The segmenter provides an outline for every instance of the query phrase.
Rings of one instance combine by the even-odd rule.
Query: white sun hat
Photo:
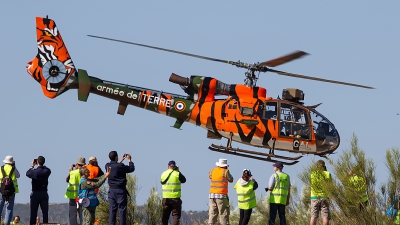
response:
[[[228,167],[229,165],[227,163],[227,159],[220,158],[218,162],[216,162],[216,165],[220,167]]]
[[[13,156],[6,156],[4,160],[2,161],[6,164],[13,164],[14,163]]]

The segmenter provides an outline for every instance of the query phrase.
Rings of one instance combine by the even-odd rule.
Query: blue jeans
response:
[[[12,216],[13,218],[13,210],[15,197],[15,193],[13,196],[9,197],[9,199],[7,202],[6,200],[2,198],[1,193],[0,196],[0,208],[2,213],[4,205],[6,205],[6,211],[4,221],[5,219],[5,225],[10,225],[10,221],[11,223],[13,221]]]

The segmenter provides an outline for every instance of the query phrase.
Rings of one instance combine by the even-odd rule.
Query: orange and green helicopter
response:
[[[272,72],[280,75],[365,88],[373,88],[367,86],[325,79],[280,71],[271,68],[288,62],[306,55],[307,53],[299,51],[265,62],[251,64],[240,62],[217,59],[153,46],[96,36],[88,35],[91,37],[130,44],[179,54],[219,62],[227,63],[248,70],[245,74],[245,84],[227,84],[215,78],[200,76],[183,77],[172,73],[168,81],[179,85],[184,91],[185,95],[176,94],[108,81],[95,77],[89,76],[86,70],[76,68],[69,54],[55,22],[48,18],[36,17],[36,28],[38,52],[35,58],[27,65],[27,72],[41,85],[44,95],[50,98],[54,98],[71,89],[78,89],[78,100],[86,102],[90,93],[116,100],[119,104],[117,113],[123,116],[128,105],[135,106],[176,119],[173,128],[180,128],[184,122],[192,123],[206,130],[206,137],[212,139],[228,138],[226,146],[211,144],[209,150],[261,160],[274,162],[279,160],[288,165],[293,165],[305,154],[311,154],[325,156],[334,152],[340,144],[340,136],[333,123],[315,109],[319,105],[309,106],[303,105],[304,94],[301,90],[289,88],[283,90],[282,98],[275,99],[266,96],[266,88],[255,86],[260,72]],[[262,148],[258,151],[231,147],[233,142],[237,142],[252,146]],[[296,157],[289,157],[275,154],[275,150],[301,154]]]

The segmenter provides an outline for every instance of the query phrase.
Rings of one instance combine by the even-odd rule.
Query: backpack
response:
[[[2,180],[0,186],[0,191],[2,195],[2,198],[6,200],[7,202],[9,199],[9,197],[13,196],[15,192],[15,189],[13,181],[11,177],[12,173],[13,174],[15,167],[13,166],[8,176],[6,176],[6,174],[4,170],[4,166],[2,166],[1,169],[2,176]]]

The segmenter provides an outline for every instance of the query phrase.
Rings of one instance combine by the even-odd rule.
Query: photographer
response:
[[[78,204],[77,206],[76,199],[78,196],[78,188],[79,182],[81,178],[79,171],[79,169],[85,166],[86,165],[86,161],[84,157],[79,157],[76,163],[69,168],[69,172],[66,181],[68,184],[67,190],[65,196],[65,197],[69,199],[69,224],[72,225],[77,225],[77,218],[79,215],[79,219],[80,223],[78,224],[83,224],[82,211],[82,207]]]
[[[184,175],[179,171],[179,167],[175,165],[177,164],[173,160],[168,163],[168,169],[161,174],[161,181],[163,194],[162,207],[163,205],[162,225],[168,225],[169,217],[172,211],[173,221],[172,225],[179,225],[180,221],[182,206],[182,202],[180,198],[181,196],[181,183],[185,183],[186,179]]]
[[[3,210],[3,207],[6,206],[4,221],[4,225],[9,225],[12,220],[14,204],[15,196],[16,193],[19,193],[17,177],[18,179],[20,176],[19,171],[17,170],[13,156],[7,155],[9,156],[6,156],[4,160],[3,159],[4,164],[1,168],[0,173],[0,182],[3,182],[4,177],[10,177],[13,183],[14,188],[13,192],[12,190],[7,193],[10,195],[4,196],[3,190],[0,194],[0,212],[4,211]]]
[[[105,165],[106,172],[110,166],[110,174],[108,178],[109,192],[108,190],[109,212],[109,225],[116,225],[116,217],[117,209],[119,212],[119,225],[126,225],[127,199],[128,192],[126,188],[127,181],[126,176],[127,173],[132,173],[135,169],[134,163],[132,162],[130,154],[123,154],[122,159],[118,163],[118,153],[115,151],[110,151],[109,156],[110,162]],[[121,162],[126,158],[129,160],[129,165],[125,165]]]
[[[40,206],[42,212],[43,218],[43,223],[48,223],[49,198],[47,191],[48,183],[48,179],[51,173],[51,170],[45,166],[44,167],[45,159],[43,156],[39,156],[38,158],[33,160],[31,164],[31,168],[26,172],[26,176],[32,179],[32,192],[30,196],[30,224],[35,224],[36,219],[39,206]],[[35,168],[36,164],[38,166]]]

